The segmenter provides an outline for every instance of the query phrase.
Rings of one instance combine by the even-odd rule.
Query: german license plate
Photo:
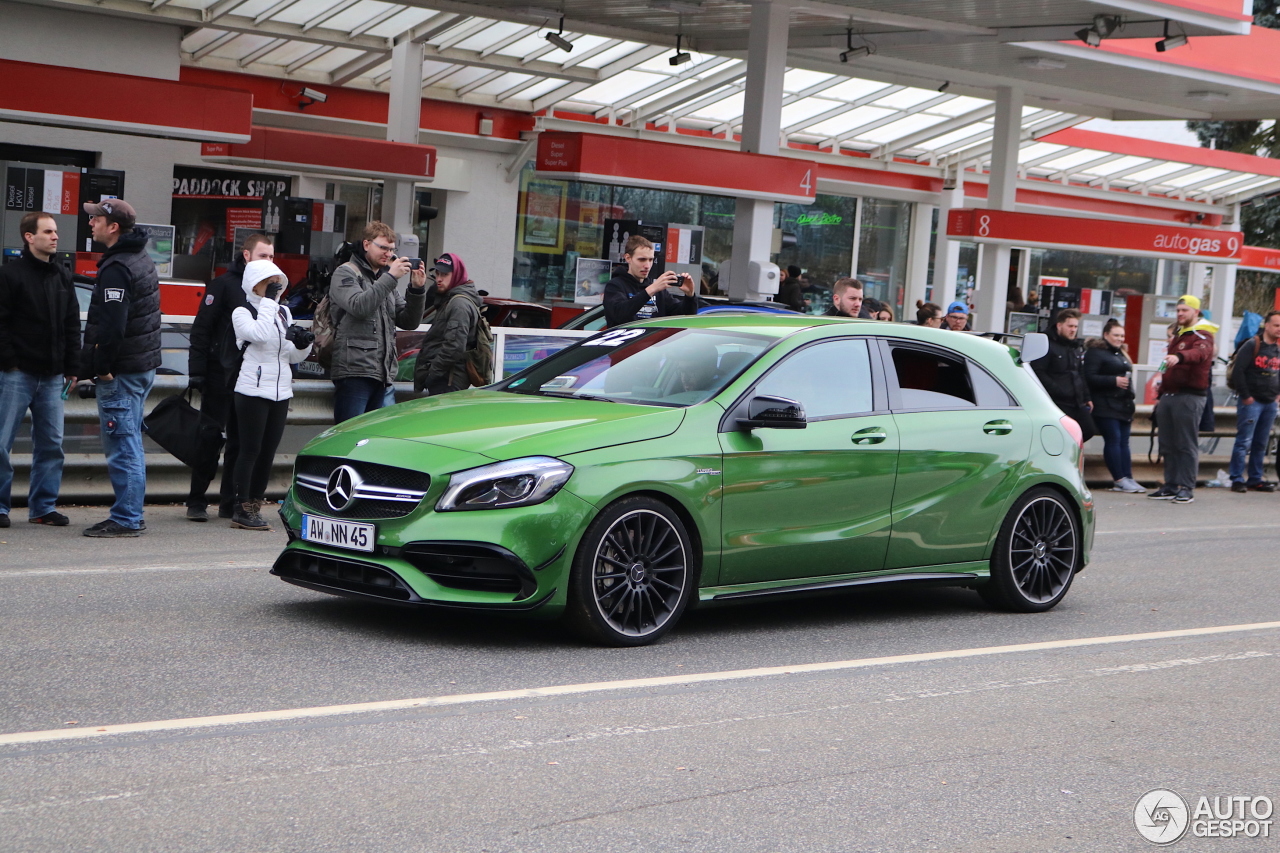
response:
[[[301,528],[301,539],[308,542],[359,551],[374,552],[376,528],[374,524],[351,522],[303,514]]]

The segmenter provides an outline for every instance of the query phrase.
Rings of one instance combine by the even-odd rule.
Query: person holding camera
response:
[[[484,302],[472,281],[468,278],[465,265],[457,254],[445,253],[434,261],[433,268],[437,309],[422,343],[415,363],[414,378],[415,391],[435,395],[468,388],[472,384],[467,369],[467,351],[475,345]]]
[[[627,241],[623,257],[628,269],[613,277],[605,286],[603,300],[607,327],[655,317],[696,314],[698,307],[693,276],[668,270],[654,280],[649,281],[654,261],[654,244],[643,236],[633,235]],[[681,297],[672,296],[667,287],[678,286],[685,295]]]
[[[293,325],[291,313],[277,301],[287,284],[285,273],[271,261],[259,260],[246,264],[241,284],[248,304],[233,309],[231,319],[237,345],[242,351],[242,360],[234,387],[235,414],[240,433],[240,446],[233,473],[235,496],[231,527],[250,530],[270,530],[260,513],[278,447],[285,427],[292,390],[291,365],[303,361],[310,352],[313,336],[309,330]]]
[[[333,273],[329,294],[335,333],[332,351],[331,377],[335,385],[334,418],[337,423],[384,406],[388,389],[392,386],[397,371],[396,328],[412,331],[421,323],[426,297],[426,273],[418,259],[398,258],[395,253],[398,236],[385,222],[373,221],[365,228],[362,246],[353,251],[350,261],[339,266]],[[397,279],[410,276],[410,285],[402,296],[397,289]]]

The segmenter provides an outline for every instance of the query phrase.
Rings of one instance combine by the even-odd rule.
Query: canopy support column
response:
[[[1019,88],[1002,86],[997,88],[988,194],[988,209],[1014,212],[1024,93]],[[1008,244],[993,243],[985,246],[979,272],[975,297],[976,307],[974,327],[977,331],[1004,332],[1011,250]]]
[[[388,106],[387,141],[418,144],[422,104],[422,70],[424,58],[423,44],[406,39],[392,46],[392,69]],[[415,257],[421,254],[414,237],[412,241],[407,238],[414,236],[414,217],[415,184],[411,181],[387,179],[383,184],[382,219],[400,235],[401,255]]]
[[[1236,264],[1214,264],[1212,268],[1212,289],[1209,307],[1213,322],[1220,326],[1215,338],[1217,356],[1228,359],[1234,351],[1234,342],[1233,315],[1237,269]]]
[[[788,39],[789,4],[776,1],[753,3],[748,41],[745,99],[740,150],[749,152],[773,155],[778,153],[781,130],[781,114]],[[772,291],[760,291],[749,275],[751,262],[769,263],[771,253],[775,202],[740,198],[736,202],[733,241],[728,290],[731,300],[764,297],[777,293],[778,281],[772,282]]]
[[[956,285],[959,270],[960,240],[944,236],[950,210],[965,207],[964,181],[965,163],[957,163],[953,187],[944,189],[941,194],[941,203],[939,209],[939,220],[937,250],[934,266],[933,302],[941,307],[945,313],[948,305],[957,298]]]
[[[938,207],[924,203],[917,203],[913,205],[909,235],[906,280],[903,302],[898,319],[905,322],[913,319],[917,301],[924,301],[927,295],[931,237],[933,233],[933,216]],[[945,230],[945,223],[940,220],[939,231]],[[935,281],[937,277],[937,269],[935,265]]]

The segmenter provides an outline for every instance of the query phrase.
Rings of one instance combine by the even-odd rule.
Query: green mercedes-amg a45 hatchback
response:
[[[318,591],[385,603],[559,617],[593,641],[623,646],[650,643],[672,629],[686,608],[892,582],[944,583],[971,587],[994,607],[1043,612],[1060,602],[1088,558],[1094,529],[1092,497],[1082,481],[1080,430],[1051,401],[1016,348],[968,334],[912,326],[805,316],[721,315],[671,318],[620,327],[583,340],[506,380],[484,388],[417,400],[355,418],[323,432],[297,456],[295,479],[280,512],[291,540],[272,568],[283,580]],[[1029,360],[1044,349],[1042,336],[1028,336],[1021,349]]]

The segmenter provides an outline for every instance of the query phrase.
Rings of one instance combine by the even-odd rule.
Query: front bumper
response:
[[[433,508],[437,495],[431,494],[406,518],[368,520],[376,526],[375,549],[371,554],[300,541],[298,536],[303,510],[291,490],[280,510],[290,542],[272,567],[272,573],[289,583],[326,593],[398,605],[512,612],[534,612],[553,617],[563,608],[572,556],[591,513],[592,506],[563,489],[549,500],[534,506],[508,509],[436,513]]]

